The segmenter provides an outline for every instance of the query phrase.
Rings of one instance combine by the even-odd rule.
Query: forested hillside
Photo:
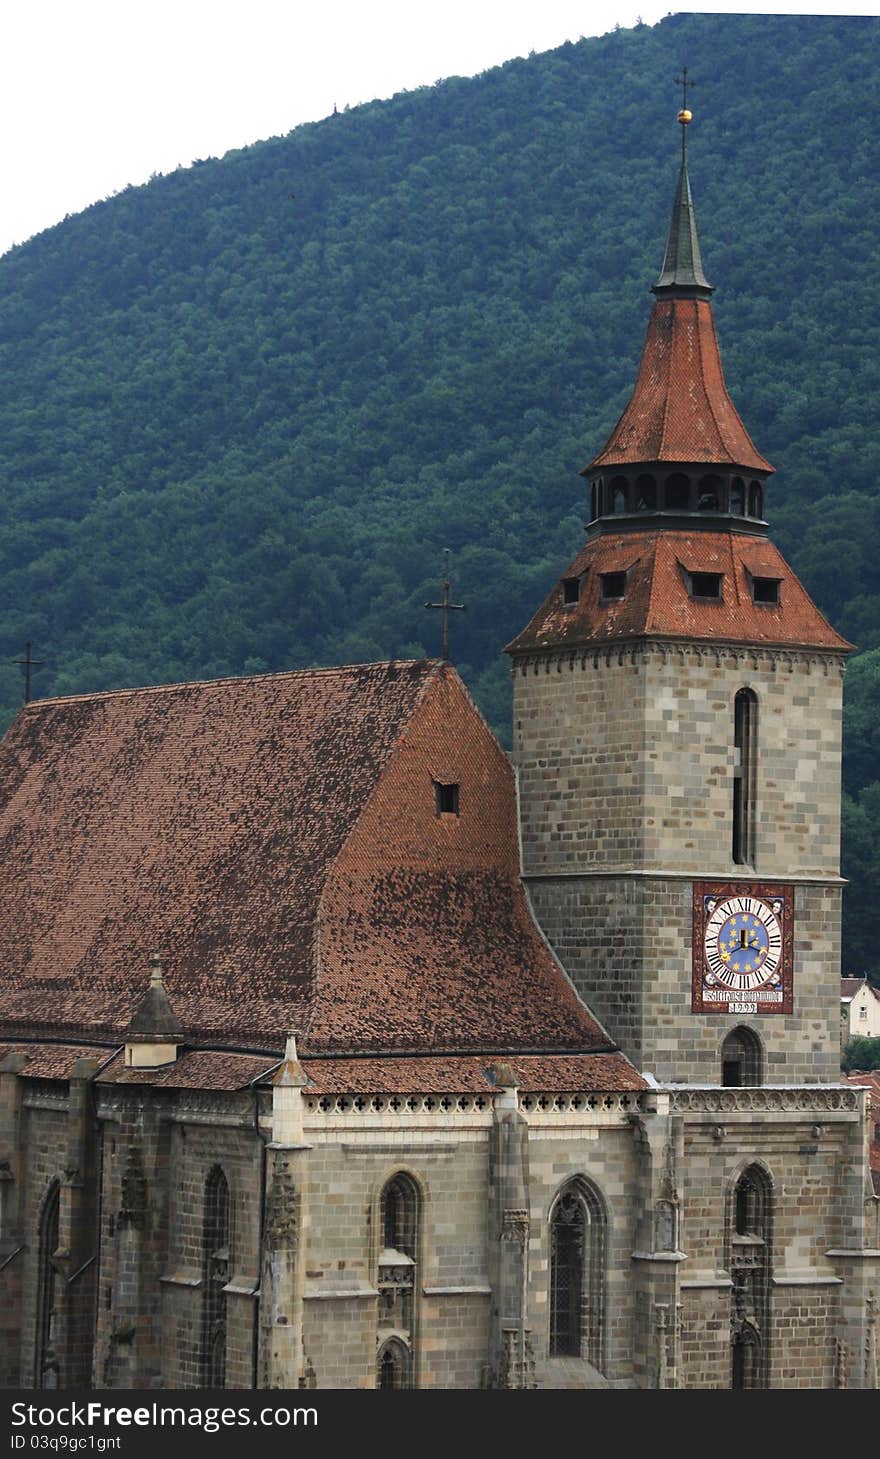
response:
[[[10,663],[33,641],[38,695],[432,652],[439,648],[439,619],[422,605],[438,596],[444,547],[451,548],[455,594],[468,608],[453,621],[453,656],[495,726],[507,735],[508,679],[500,651],[582,543],[587,504],[578,470],[602,443],[631,389],[662,251],[679,161],[675,77],[684,59],[695,79],[690,173],[729,387],[759,448],[778,467],[767,497],[775,538],[834,625],[862,648],[848,678],[846,777],[847,971],[880,970],[880,731],[880,435],[876,410],[880,380],[880,168],[880,20],[688,15],[591,40],[356,109],[122,192],[0,259],[0,725],[6,726],[21,697],[21,671]]]

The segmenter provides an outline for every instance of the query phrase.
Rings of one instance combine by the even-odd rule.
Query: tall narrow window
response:
[[[584,1178],[578,1177],[563,1189],[553,1206],[550,1221],[550,1356],[586,1357],[598,1370],[602,1369],[605,1275],[606,1228],[604,1206],[597,1192]]]
[[[378,1261],[379,1310],[378,1315],[380,1346],[377,1371],[377,1386],[399,1388],[413,1386],[413,1356],[415,1337],[420,1211],[420,1194],[415,1181],[402,1171],[387,1182],[381,1193],[379,1209],[379,1234],[381,1245]],[[394,1332],[393,1340],[387,1335]]]
[[[769,1362],[770,1298],[772,1282],[772,1187],[769,1176],[760,1166],[752,1165],[741,1174],[731,1194],[730,1213],[729,1256],[733,1306],[732,1315],[731,1388],[760,1389],[768,1386]]]
[[[203,1339],[202,1344],[204,1387],[221,1388],[226,1386],[226,1298],[224,1289],[229,1280],[230,1262],[230,1207],[228,1182],[221,1168],[216,1165],[209,1174],[205,1188],[203,1278]]]
[[[58,1314],[57,1305],[60,1294],[60,1278],[53,1259],[59,1243],[60,1185],[56,1180],[50,1189],[44,1204],[39,1230],[36,1386],[47,1390],[60,1387],[59,1360],[56,1346]]]
[[[755,857],[755,811],[757,736],[757,697],[751,689],[741,689],[736,695],[734,703],[734,753],[732,824],[732,859],[736,864],[753,865]]]
[[[726,1087],[759,1086],[763,1081],[763,1067],[762,1050],[759,1038],[752,1030],[746,1027],[738,1027],[730,1032],[724,1040],[721,1053],[722,1069],[722,1085]]]

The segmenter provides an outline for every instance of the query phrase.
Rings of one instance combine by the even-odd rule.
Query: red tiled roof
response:
[[[282,1049],[285,1030],[297,1027],[303,1055],[323,1050],[463,1050],[489,1047],[604,1048],[609,1041],[577,998],[532,921],[519,880],[514,784],[510,765],[450,667],[433,662],[370,665],[35,702],[22,711],[0,748],[0,1027],[13,1033],[119,1038],[147,989],[149,953],[162,952],[167,996],[190,1041]],[[433,781],[460,784],[460,815],[437,816]]]
[[[728,531],[680,531],[656,529],[643,532],[600,534],[589,541],[526,628],[507,647],[513,654],[554,646],[587,646],[651,636],[792,647],[800,646],[848,651],[852,646],[830,627],[777,549],[768,540]],[[721,602],[693,599],[689,593],[684,572],[723,574]],[[757,604],[752,600],[751,575],[781,579],[779,605]],[[629,574],[623,599],[602,603],[600,576],[623,570]],[[564,604],[562,581],[584,575],[578,603]]]
[[[495,1087],[489,1072],[494,1061],[492,1057],[308,1060],[304,1065],[310,1081],[305,1093],[347,1093],[380,1094],[403,1093],[486,1093]],[[575,1092],[604,1091],[624,1092],[647,1088],[646,1082],[622,1055],[515,1055],[504,1059],[518,1077],[520,1092]]]
[[[616,465],[670,462],[737,466],[748,472],[770,473],[774,468],[757,452],[725,386],[710,301],[696,298],[659,297],[653,306],[633,395],[602,450],[584,470],[589,472]]]
[[[841,999],[850,1000],[865,984],[867,979],[859,977],[841,976]]]
[[[75,1044],[2,1043],[0,1047],[0,1062],[10,1054],[24,1056],[25,1062],[21,1070],[22,1077],[58,1080],[69,1080],[78,1059],[87,1059],[99,1064],[112,1058],[113,1050],[107,1047]]]
[[[268,1056],[245,1055],[223,1051],[187,1050],[174,1063],[156,1068],[126,1068],[124,1062],[124,1055],[120,1053],[99,1076],[98,1082],[124,1085],[145,1084],[170,1089],[196,1089],[226,1091],[244,1090],[260,1076],[277,1067],[279,1060]]]

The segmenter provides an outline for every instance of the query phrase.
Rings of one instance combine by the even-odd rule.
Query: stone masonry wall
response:
[[[692,878],[787,879],[795,882],[794,1013],[751,1019],[767,1050],[765,1078],[831,1080],[838,1076],[840,675],[838,662],[806,656],[640,645],[626,654],[548,656],[514,668],[515,755],[519,777],[523,870],[534,913],[581,995],[626,1053],[661,1080],[711,1082],[720,1079],[719,1045],[740,1019],[691,1012]],[[742,686],[758,694],[757,830],[755,867],[736,866],[731,859],[733,699]]]

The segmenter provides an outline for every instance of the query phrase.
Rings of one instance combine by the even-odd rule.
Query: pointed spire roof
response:
[[[711,306],[712,287],[703,270],[687,168],[686,131],[692,114],[683,108],[678,118],[682,126],[682,159],[662,270],[653,290],[655,297],[633,395],[603,448],[580,473],[588,476],[608,468],[670,463],[733,469],[764,476],[774,471],[772,465],[757,451],[728,393],[723,374]]]
[[[703,270],[694,209],[687,167],[687,127],[691,119],[690,111],[681,110],[678,119],[682,126],[682,159],[662,268],[653,292],[661,296],[675,290],[682,290],[692,297],[695,291],[701,291],[699,296],[708,298],[714,288],[708,281]]]
[[[126,1041],[145,1041],[182,1039],[183,1033],[180,1021],[174,1012],[167,995],[164,985],[161,959],[158,953],[154,953],[150,960],[150,985],[134,1013],[125,1032]]]

